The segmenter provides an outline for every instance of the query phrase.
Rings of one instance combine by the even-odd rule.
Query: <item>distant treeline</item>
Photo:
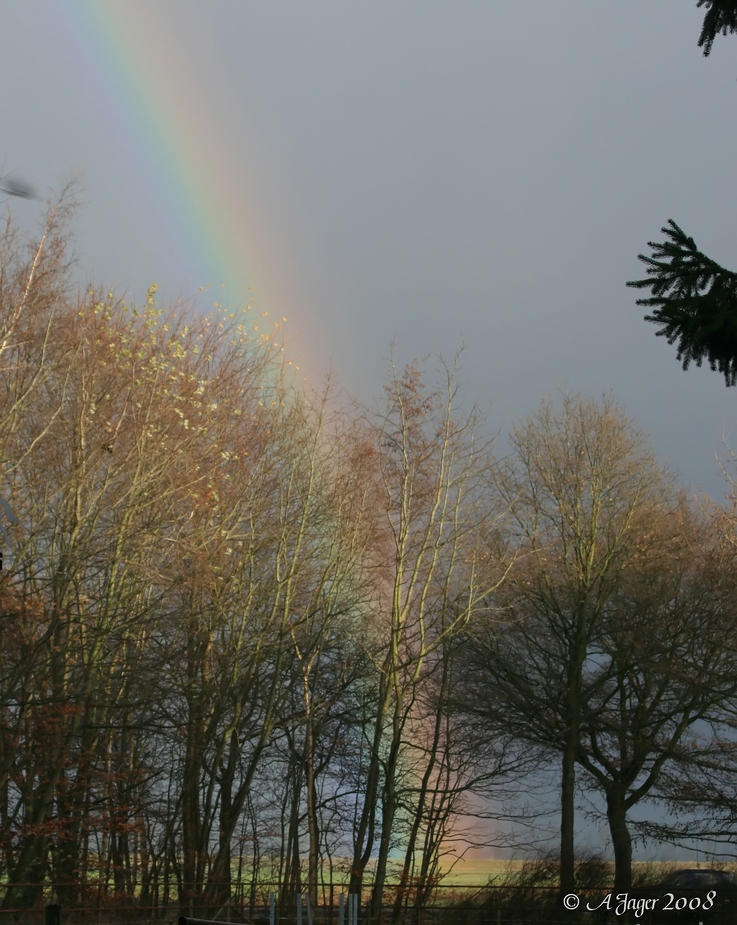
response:
[[[511,451],[499,459],[481,414],[459,402],[455,366],[439,362],[428,388],[417,365],[390,371],[382,400],[370,411],[308,390],[291,377],[277,329],[249,313],[217,310],[209,317],[149,299],[138,308],[104,289],[77,293],[70,283],[67,253],[69,207],[64,196],[49,212],[40,238],[29,243],[9,222],[0,241],[0,492],[20,522],[1,521],[8,535],[0,581],[0,871],[5,909],[33,905],[50,884],[62,905],[75,907],[94,889],[146,905],[172,901],[216,908],[274,882],[285,904],[300,890],[317,905],[332,881],[364,894],[375,921],[391,870],[395,915],[428,901],[448,852],[461,852],[467,816],[485,805],[528,811],[511,797],[519,783],[551,769],[560,785],[560,880],[567,890],[575,884],[574,821],[579,794],[596,790],[606,808],[619,889],[631,883],[632,806],[646,800],[679,810],[647,834],[676,843],[689,837],[734,838],[737,797],[734,716],[737,705],[735,519],[732,508],[697,504],[683,496],[614,399],[547,401],[511,434]]]

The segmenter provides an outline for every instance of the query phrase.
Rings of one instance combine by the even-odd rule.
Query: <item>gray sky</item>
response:
[[[636,257],[671,217],[713,258],[737,270],[735,188],[737,37],[718,37],[708,60],[696,46],[703,15],[693,0],[592,3],[588,0],[377,0],[325,2],[143,0],[0,0],[0,163],[45,191],[74,171],[84,173],[84,207],[76,224],[80,277],[120,286],[141,299],[154,280],[166,297],[194,292],[219,272],[186,236],[170,233],[178,220],[171,205],[218,178],[220,151],[230,151],[224,195],[213,187],[213,215],[242,213],[252,232],[242,257],[258,300],[273,317],[287,315],[292,355],[315,385],[331,365],[342,385],[365,401],[380,391],[390,339],[396,335],[400,359],[468,345],[464,374],[467,396],[492,403],[490,424],[505,431],[512,420],[533,410],[543,395],[565,386],[594,395],[610,389],[652,436],[657,450],[692,483],[720,496],[724,485],[715,461],[723,429],[736,440],[737,392],[708,370],[681,371],[674,349],[653,334],[625,281],[645,274]],[[150,67],[155,38],[155,75],[201,94],[180,116],[213,145],[196,181],[158,197],[162,177],[160,142],[135,125],[135,93],[127,87],[124,70]],[[125,45],[123,71],[107,67],[108,48],[88,26],[91,6],[100,11],[121,9],[142,39]],[[24,224],[36,220],[40,205],[15,199],[9,204]],[[182,148],[163,150],[175,167]],[[246,294],[227,289],[237,304]]]

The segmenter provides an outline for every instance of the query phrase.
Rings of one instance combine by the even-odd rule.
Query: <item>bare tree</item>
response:
[[[679,505],[653,517],[651,528],[630,556],[627,570],[603,617],[600,641],[592,648],[587,699],[584,708],[579,763],[604,796],[615,861],[615,889],[626,890],[631,886],[632,842],[628,814],[633,807],[653,794],[666,770],[702,763],[719,748],[719,728],[737,691],[737,652],[732,641],[736,628],[733,601],[733,564],[709,521],[682,500]]]
[[[375,488],[376,507],[383,521],[383,550],[378,573],[375,626],[380,644],[374,655],[379,675],[375,714],[365,732],[366,772],[355,830],[350,890],[360,892],[365,868],[379,839],[371,903],[371,918],[378,921],[400,799],[398,778],[410,718],[428,660],[439,647],[474,615],[487,594],[501,580],[498,564],[484,541],[498,517],[494,496],[487,491],[489,470],[488,443],[477,437],[480,422],[476,411],[462,417],[456,412],[457,388],[454,369],[445,367],[442,389],[434,393],[425,390],[416,366],[409,366],[401,376],[394,374],[386,389],[387,407],[372,423],[377,469]]]
[[[603,619],[620,585],[634,547],[648,531],[648,517],[666,495],[668,484],[642,437],[609,397],[599,403],[576,396],[566,396],[558,413],[549,399],[512,434],[512,453],[501,471],[498,486],[512,513],[509,540],[519,554],[504,585],[498,591],[483,619],[476,620],[468,629],[476,666],[468,673],[470,710],[485,713],[492,727],[504,729],[542,749],[556,751],[561,760],[561,818],[560,827],[561,891],[570,892],[574,887],[574,834],[576,769],[582,749],[583,725],[592,688],[599,684],[590,673],[591,659],[600,646]]]

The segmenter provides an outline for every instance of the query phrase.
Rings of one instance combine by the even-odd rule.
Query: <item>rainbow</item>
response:
[[[198,283],[210,285],[217,302],[224,300],[235,309],[253,304],[257,289],[262,309],[265,301],[273,314],[283,315],[285,306],[294,303],[294,296],[279,290],[278,279],[255,280],[254,268],[270,264],[263,245],[264,230],[268,228],[267,241],[278,237],[266,220],[265,211],[244,192],[247,152],[235,151],[224,124],[213,112],[213,104],[187,54],[177,44],[155,4],[142,0],[70,0],[53,14],[78,61],[76,65],[93,104],[112,131],[131,176],[153,212],[152,218],[166,231],[168,244]],[[188,15],[198,17],[198,11],[188,8]],[[207,31],[205,22],[194,33]]]

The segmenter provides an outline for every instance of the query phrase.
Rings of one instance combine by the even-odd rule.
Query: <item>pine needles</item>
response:
[[[697,9],[705,5],[707,9],[697,47],[704,47],[704,57],[710,54],[714,39],[720,33],[726,36],[729,32],[737,33],[737,2],[733,0],[698,0]]]
[[[737,274],[725,269],[699,251],[693,239],[687,236],[672,219],[667,226],[660,230],[670,239],[662,243],[648,242],[653,257],[638,255],[639,259],[648,265],[648,278],[626,283],[630,287],[651,289],[652,297],[637,300],[637,304],[655,307],[654,313],[645,316],[645,320],[662,326],[656,335],[666,337],[669,344],[677,343],[677,356],[686,370],[693,361],[698,367],[707,359],[711,369],[724,375],[727,387],[737,385]]]

